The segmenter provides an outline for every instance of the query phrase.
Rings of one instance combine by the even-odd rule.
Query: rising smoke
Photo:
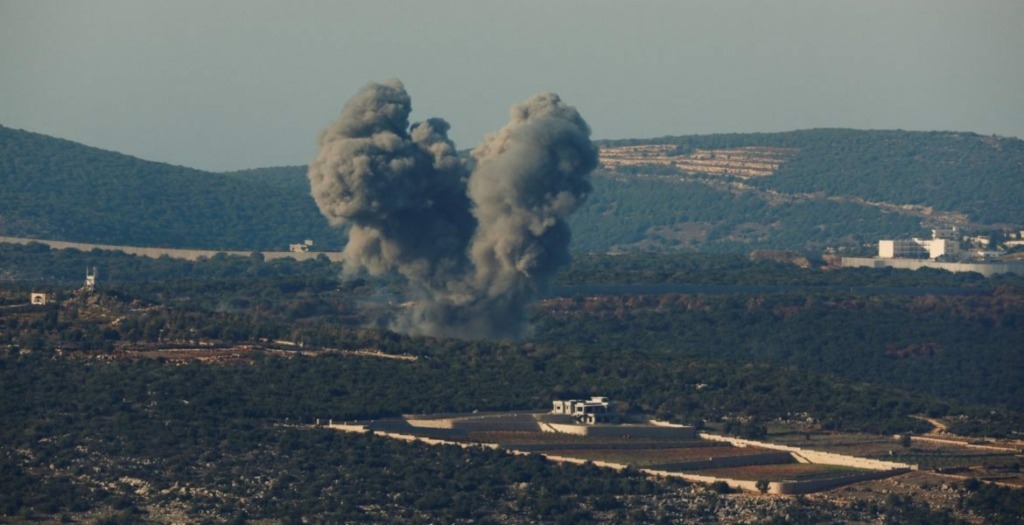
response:
[[[448,123],[438,118],[410,125],[411,100],[400,80],[391,80],[381,84],[369,84],[344,105],[341,116],[319,136],[319,154],[309,167],[313,198],[332,225],[347,226],[349,239],[343,253],[345,273],[365,271],[375,275],[397,272],[407,279],[416,304],[392,322],[392,328],[408,333],[462,337],[520,337],[526,328],[525,306],[544,290],[553,274],[569,261],[570,231],[565,219],[580,206],[590,191],[589,174],[597,165],[597,152],[589,139],[590,129],[575,109],[548,92],[510,108],[510,122],[472,151],[473,169],[457,155],[454,143],[447,138]]]

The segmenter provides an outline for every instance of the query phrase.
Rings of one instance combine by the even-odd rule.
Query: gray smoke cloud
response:
[[[551,93],[542,93],[510,109],[510,122],[472,151],[473,168],[457,156],[455,146],[447,136],[448,123],[437,118],[410,125],[411,101],[400,80],[369,84],[345,104],[340,117],[319,136],[319,153],[308,169],[313,197],[331,224],[348,227],[349,241],[343,252],[345,273],[365,271],[375,275],[397,272],[407,279],[416,303],[393,321],[392,328],[406,333],[463,337],[520,337],[527,326],[525,306],[542,292],[556,271],[569,262],[570,231],[565,219],[583,203],[591,188],[588,175],[597,166],[597,150],[590,141],[590,129],[575,109]]]

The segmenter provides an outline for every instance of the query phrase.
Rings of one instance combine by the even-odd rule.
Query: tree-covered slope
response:
[[[963,213],[980,223],[1021,223],[1024,215],[1024,140],[983,136],[970,133],[831,130],[809,130],[790,134],[802,152],[783,165],[777,176],[760,181],[763,187],[790,192],[824,192],[830,195],[851,195],[874,201],[930,206],[938,210]]]
[[[231,176],[147,161],[46,136],[0,126],[0,235],[25,236],[95,243],[223,249],[286,249],[288,244],[311,238],[321,243],[338,242],[339,234],[329,229],[317,211],[308,190],[300,184],[272,184],[259,177]]]
[[[848,202],[834,202],[822,199],[798,199],[785,202],[775,202],[753,192],[735,192],[721,189],[696,181],[684,181],[663,177],[620,177],[598,176],[594,178],[594,191],[587,204],[571,217],[574,245],[579,250],[591,252],[644,250],[669,251],[684,249],[707,251],[744,252],[754,249],[765,248],[819,251],[829,246],[856,246],[885,237],[906,237],[924,234],[919,218]]]
[[[791,154],[772,176],[753,178],[747,182],[758,188],[787,193],[821,193],[828,196],[858,197],[869,201],[930,206],[936,210],[963,213],[979,223],[1020,223],[1024,218],[1024,202],[1019,197],[1024,194],[1024,141],[1014,138],[987,136],[963,132],[915,132],[895,130],[812,129],[780,133],[699,135],[604,142],[607,147],[648,144],[666,144],[675,146],[673,153],[683,155],[693,151],[759,147],[788,148]]]

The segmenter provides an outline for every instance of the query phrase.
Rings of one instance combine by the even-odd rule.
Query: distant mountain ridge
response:
[[[35,133],[0,127],[0,234],[96,243],[210,249],[287,249],[288,244],[315,237],[323,243],[340,244],[339,234],[323,222],[308,191],[295,184],[278,185],[266,180],[203,171],[149,161]]]
[[[594,174],[594,190],[585,206],[571,218],[575,249],[586,251],[676,250],[745,251],[764,248],[818,251],[828,247],[864,247],[880,238],[926,235],[928,227],[957,225],[969,228],[1024,225],[1024,140],[956,132],[866,131],[842,129],[816,129],[777,133],[725,134],[600,141],[603,168]],[[148,161],[38,134],[0,127],[0,235],[128,245],[243,250],[280,249],[309,237],[322,249],[339,249],[343,234],[329,227],[311,200],[305,166],[284,166],[218,174]]]

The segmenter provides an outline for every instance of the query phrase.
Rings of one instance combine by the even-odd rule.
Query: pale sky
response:
[[[365,83],[399,77],[413,98],[413,121],[438,116],[452,123],[450,134],[460,149],[469,148],[506,122],[508,107],[542,91],[553,91],[580,110],[598,140],[728,132],[779,131],[817,127],[963,131],[1024,137],[1024,0],[686,1],[525,1],[89,0],[0,0],[0,123],[149,159],[216,171],[308,163],[316,154],[316,135],[339,115],[343,103]]]

